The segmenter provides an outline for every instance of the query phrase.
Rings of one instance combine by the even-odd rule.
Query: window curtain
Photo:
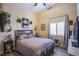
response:
[[[68,44],[69,32],[69,16],[67,14],[65,17],[65,25],[64,36],[64,48],[67,49],[68,48]]]
[[[66,50],[68,46],[68,44],[69,32],[69,16],[67,15],[63,15],[63,16],[57,17],[56,16],[57,20],[59,19],[60,21],[62,17],[63,17],[64,21],[65,19],[65,24],[64,29],[65,27],[64,34],[64,41],[63,46]],[[47,28],[49,28],[48,33],[48,37],[49,39],[53,39],[49,32],[50,32],[50,26]],[[50,25],[50,22],[52,21],[49,21],[48,25]],[[56,18],[51,18],[54,19]]]

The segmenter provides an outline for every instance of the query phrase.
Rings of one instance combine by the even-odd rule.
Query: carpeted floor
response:
[[[69,56],[67,52],[68,51],[64,49],[59,47],[55,47],[54,49],[54,53],[51,54],[51,56]]]
[[[68,56],[67,50],[64,49],[59,47],[55,47],[54,49],[54,53],[53,53],[49,56]],[[3,56],[22,56],[14,51],[9,53],[8,53]]]

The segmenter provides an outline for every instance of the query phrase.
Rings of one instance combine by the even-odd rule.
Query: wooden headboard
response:
[[[33,33],[33,30],[15,30],[15,35],[18,36],[16,35],[28,34],[28,35]]]
[[[16,46],[17,39],[19,39],[20,35],[27,34],[25,35],[33,34],[33,30],[16,30],[14,31],[15,39],[15,48]]]

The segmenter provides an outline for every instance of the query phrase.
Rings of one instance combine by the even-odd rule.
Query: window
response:
[[[61,22],[50,23],[50,35],[64,35],[64,25],[65,27],[64,22],[65,21]]]
[[[51,23],[50,26],[50,34],[52,35],[56,35],[56,23]]]
[[[57,25],[57,35],[64,35],[64,22],[58,22]]]

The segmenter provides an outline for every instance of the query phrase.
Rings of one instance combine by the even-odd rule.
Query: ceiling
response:
[[[46,5],[45,7],[42,3],[38,3],[37,6],[34,6],[35,3],[11,3],[7,5],[12,6],[17,6],[18,7],[26,10],[34,13],[39,13],[40,12],[53,6],[55,3],[46,3]]]

